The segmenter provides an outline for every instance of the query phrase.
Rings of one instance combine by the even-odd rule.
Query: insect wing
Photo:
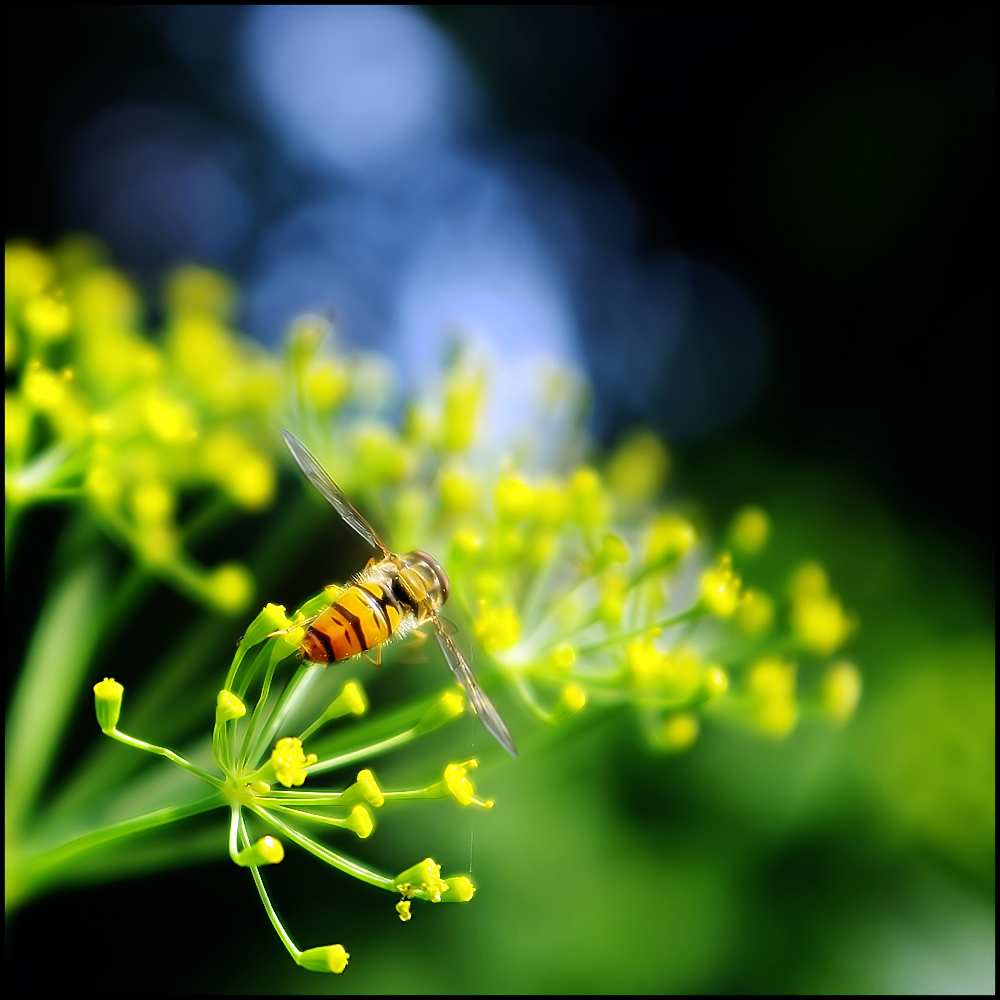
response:
[[[283,437],[294,459],[302,471],[319,492],[327,499],[345,521],[367,541],[385,556],[390,554],[388,549],[368,522],[299,439],[288,430],[282,430]]]
[[[480,686],[478,681],[453,640],[442,629],[440,622],[435,617],[436,635],[450,669],[465,689],[474,710],[488,730],[513,757],[517,757],[517,751],[511,735],[491,702]]]

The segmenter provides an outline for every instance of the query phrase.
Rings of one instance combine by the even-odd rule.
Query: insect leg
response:
[[[295,623],[284,629],[274,631],[265,636],[268,638],[287,634],[299,628],[307,628],[321,616],[318,614],[313,616],[306,618],[299,622]]]

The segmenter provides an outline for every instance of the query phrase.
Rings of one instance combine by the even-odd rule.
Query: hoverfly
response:
[[[342,661],[373,649],[380,655],[379,646],[393,638],[400,638],[430,621],[449,668],[466,691],[472,707],[487,729],[512,756],[517,756],[512,737],[452,638],[444,630],[438,613],[449,594],[448,576],[438,562],[423,550],[394,555],[371,526],[302,443],[286,429],[282,435],[299,468],[348,525],[382,554],[380,561],[371,560],[324,612],[299,624],[309,626],[298,651],[304,660],[322,664]]]

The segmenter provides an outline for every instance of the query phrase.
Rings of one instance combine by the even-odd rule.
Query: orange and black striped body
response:
[[[407,634],[416,623],[416,614],[410,598],[400,583],[396,568],[389,559],[371,565],[350,585],[338,594],[331,605],[315,619],[308,629],[300,648],[301,658],[316,663],[338,662],[366,652],[393,638]]]

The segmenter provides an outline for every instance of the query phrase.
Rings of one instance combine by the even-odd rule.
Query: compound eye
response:
[[[449,593],[449,582],[448,577],[443,568],[434,557],[422,551],[416,553],[425,563],[438,583],[440,589],[442,605],[447,601]]]

